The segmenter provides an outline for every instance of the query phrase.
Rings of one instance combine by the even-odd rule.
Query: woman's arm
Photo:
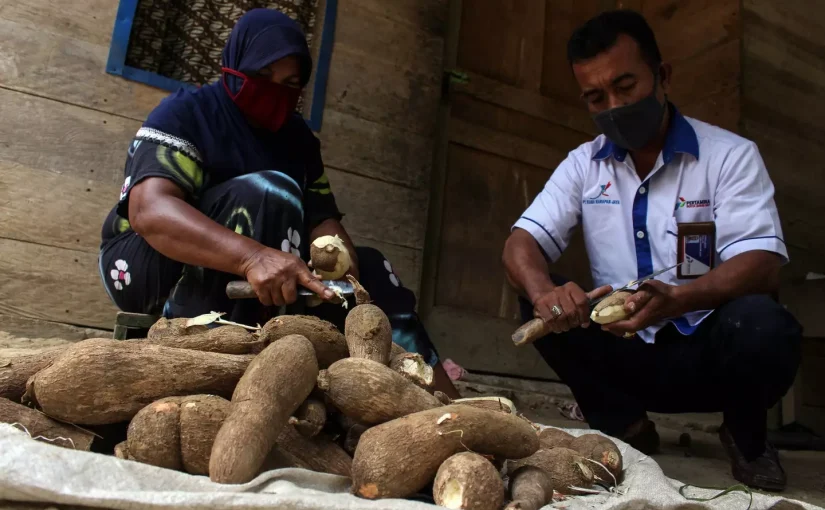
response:
[[[215,222],[186,202],[183,190],[171,180],[157,177],[150,177],[136,184],[130,191],[128,215],[133,230],[144,238],[152,247],[165,256],[188,265],[204,267],[245,277],[250,283],[263,304],[279,306],[296,301],[298,283],[329,300],[335,295],[323,286],[309,271],[304,262],[296,256],[267,247],[254,240],[236,233]]]

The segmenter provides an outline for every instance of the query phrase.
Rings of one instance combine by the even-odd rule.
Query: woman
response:
[[[312,65],[306,39],[299,26],[287,16],[274,10],[254,9],[239,19],[223,52],[221,80],[193,91],[179,91],[166,98],[148,117],[129,148],[120,200],[104,222],[99,270],[110,297],[121,310],[177,317],[190,317],[213,311],[226,311],[230,320],[249,324],[264,323],[281,305],[289,305],[288,313],[301,313],[305,305],[297,296],[298,286],[306,287],[328,300],[334,297],[313,275],[306,265],[310,242],[321,235],[339,235],[353,255],[352,275],[358,277],[392,322],[394,340],[408,350],[421,353],[435,367],[438,388],[452,396],[458,395],[438,361],[437,355],[414,311],[414,293],[401,286],[390,265],[376,249],[355,248],[340,222],[341,216],[322,164],[319,142],[295,109],[302,89],[308,83]],[[260,300],[229,301],[224,292],[227,282],[243,278],[251,284]],[[343,327],[344,311],[337,305],[327,304],[307,310]]]

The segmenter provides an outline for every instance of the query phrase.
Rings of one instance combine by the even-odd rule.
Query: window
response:
[[[231,31],[237,20],[250,9],[261,7],[277,9],[289,15],[303,27],[312,52],[314,68],[311,81],[305,89],[298,107],[313,130],[319,131],[321,126],[325,93],[333,42],[337,0],[120,0],[106,70],[110,74],[171,91],[184,87],[196,87],[217,80],[220,76],[221,53]]]

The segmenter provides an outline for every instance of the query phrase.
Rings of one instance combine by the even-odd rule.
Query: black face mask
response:
[[[610,109],[593,115],[593,120],[608,139],[621,148],[628,150],[637,150],[642,148],[658,134],[665,111],[666,101],[664,105],[657,100],[656,95],[658,84],[658,75],[655,80],[652,93],[645,98],[635,103]]]

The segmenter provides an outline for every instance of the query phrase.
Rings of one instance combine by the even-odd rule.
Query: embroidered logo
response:
[[[599,188],[600,188],[596,195],[591,198],[583,200],[583,203],[589,205],[599,204],[616,205],[620,205],[620,200],[616,199],[611,199],[607,191],[612,185],[611,181],[608,181],[608,183],[604,185],[600,185]]]
[[[609,195],[605,191],[611,187],[611,183],[610,181],[605,185],[601,185],[600,188],[599,192],[593,197],[588,200],[595,200],[600,198],[601,197],[609,197]]]
[[[125,286],[131,285],[131,276],[128,271],[128,265],[126,261],[120,259],[115,262],[115,269],[111,269],[110,276],[114,280],[113,287],[119,291],[123,290]]]
[[[290,226],[287,233],[287,239],[283,240],[281,244],[281,250],[285,252],[290,253],[290,252],[294,255],[300,257],[300,246],[301,238],[299,233],[297,230],[293,230]]]
[[[702,208],[710,206],[710,200],[696,200],[688,201],[684,198],[680,196],[676,204],[675,209],[677,210],[681,208]]]

